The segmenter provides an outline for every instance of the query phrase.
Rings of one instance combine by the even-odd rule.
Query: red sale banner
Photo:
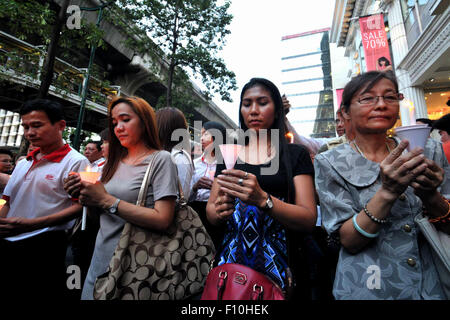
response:
[[[362,39],[362,43],[364,48],[365,58],[367,71],[375,71],[373,70],[383,71],[392,70],[392,61],[390,55],[388,43],[384,23],[383,14],[372,15],[372,16],[363,17],[359,18]]]
[[[341,106],[342,98],[342,96],[344,89],[340,88],[342,89],[336,89],[337,104],[338,108],[337,109],[339,110]]]

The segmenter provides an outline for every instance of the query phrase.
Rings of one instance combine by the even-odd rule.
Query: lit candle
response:
[[[78,173],[80,174],[80,176],[81,180],[86,182],[93,183],[94,185],[99,178],[101,173],[99,172],[94,172],[90,166],[86,166],[86,171]],[[84,231],[86,227],[87,209],[84,205],[83,207],[82,222],[81,230]]]
[[[6,204],[6,200],[2,199],[0,199],[0,209]]]
[[[294,143],[294,137],[293,133],[289,132],[287,132],[285,136],[286,136],[287,139],[289,139],[289,143],[292,143],[290,144]]]
[[[400,101],[400,113],[402,125],[403,126],[415,125],[416,123],[415,112],[415,108],[412,102],[413,101],[405,100],[407,99]]]

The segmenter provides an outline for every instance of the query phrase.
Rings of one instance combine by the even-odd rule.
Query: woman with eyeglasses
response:
[[[446,299],[445,294],[431,254],[431,248],[421,233],[415,220],[420,215],[428,216],[438,229],[449,234],[449,204],[445,197],[450,195],[450,170],[441,146],[429,138],[424,149],[416,148],[407,152],[408,141],[388,137],[386,133],[398,121],[399,101],[404,98],[398,91],[398,84],[392,72],[373,71],[355,77],[346,86],[343,93],[343,117],[351,121],[355,139],[317,156],[314,163],[316,175],[315,181],[321,205],[322,221],[328,233],[340,239],[341,247],[334,285],[333,294],[336,299]]]

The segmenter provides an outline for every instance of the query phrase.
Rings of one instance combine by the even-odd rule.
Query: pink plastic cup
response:
[[[226,168],[229,169],[233,169],[234,165],[235,164],[240,151],[242,147],[241,145],[231,144],[221,144],[223,145],[219,145],[225,164]]]

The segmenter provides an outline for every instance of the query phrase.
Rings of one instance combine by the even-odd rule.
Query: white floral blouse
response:
[[[341,247],[334,284],[333,293],[336,299],[362,299],[366,300],[379,299],[446,299],[431,256],[430,247],[414,222],[414,217],[422,212],[422,202],[414,193],[412,188],[408,187],[404,194],[395,202],[388,217],[389,221],[381,227],[378,237],[357,254],[352,254]],[[343,223],[362,210],[364,206],[374,195],[381,186],[380,167],[378,163],[368,160],[353,149],[346,143],[331,150],[317,155],[314,162],[315,168],[315,182],[320,201],[323,225],[329,234],[338,232]],[[445,178],[440,191],[447,199],[450,194],[450,168],[440,143],[432,139],[428,139],[424,152],[427,157],[433,160],[445,170]]]

